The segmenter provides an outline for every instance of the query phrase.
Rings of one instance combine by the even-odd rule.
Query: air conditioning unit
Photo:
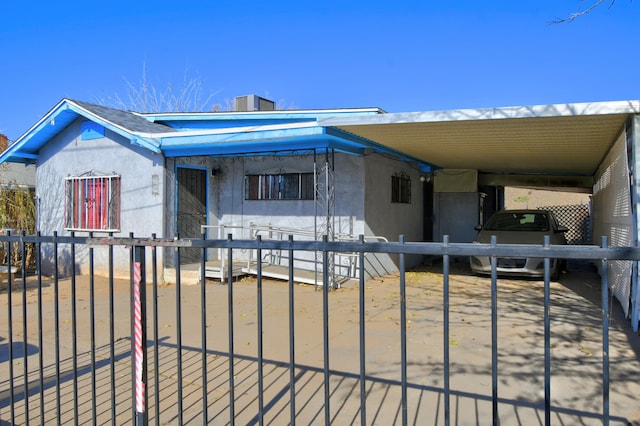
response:
[[[255,95],[247,95],[245,96],[239,96],[234,99],[234,111],[238,112],[255,111],[275,111],[275,102],[259,96]]]

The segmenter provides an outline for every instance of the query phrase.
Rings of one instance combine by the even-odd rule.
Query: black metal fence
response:
[[[10,424],[236,424],[418,424],[509,423],[509,419],[536,418],[540,424],[628,423],[625,398],[639,395],[631,389],[615,399],[616,412],[611,413],[610,321],[611,315],[607,262],[622,259],[640,261],[640,248],[583,246],[526,246],[404,242],[384,243],[308,241],[214,240],[166,240],[139,238],[46,237],[45,236],[0,236],[8,252],[34,245],[38,267],[43,246],[70,245],[73,264],[76,246],[89,246],[89,275],[63,277],[29,273],[23,264],[14,276],[9,265],[0,296],[3,302],[0,337],[0,422]],[[335,291],[328,286],[299,286],[293,281],[295,264],[289,265],[289,282],[265,282],[259,271],[256,280],[229,280],[223,284],[182,285],[180,265],[174,283],[163,283],[156,255],[159,248],[175,256],[175,266],[180,264],[180,252],[186,247],[227,249],[231,268],[234,250],[256,250],[260,260],[262,250],[288,250],[291,256],[298,250],[322,252],[326,266],[331,252],[358,252],[361,277],[365,277],[365,256],[381,252],[399,255],[398,276],[358,283]],[[601,269],[597,303],[583,309],[566,299],[572,290],[549,281],[550,260],[556,258],[596,261]],[[505,289],[495,273],[497,257],[519,256],[545,258],[545,277],[542,282],[528,280]],[[107,250],[112,260],[114,247],[127,247],[131,254],[130,280],[126,282],[93,274],[93,250]],[[461,266],[458,260],[472,255],[490,255],[494,271],[489,280],[450,271]],[[576,338],[565,324],[573,311],[580,326],[602,346],[558,349]],[[440,256],[438,270],[406,271],[406,255]],[[615,378],[639,382],[616,363]],[[323,282],[328,283],[330,272],[324,267]],[[199,265],[203,277],[206,260]]]

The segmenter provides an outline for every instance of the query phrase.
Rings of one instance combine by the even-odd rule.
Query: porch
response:
[[[240,256],[236,256],[230,265],[228,250],[218,249],[210,252],[205,263],[188,263],[180,266],[180,279],[183,284],[199,284],[204,273],[205,278],[223,282],[245,276],[257,276],[261,273],[263,277],[287,281],[291,278],[293,282],[318,286],[323,286],[323,260],[319,252],[308,254],[301,258],[294,258],[293,253],[280,249],[271,249],[258,252],[254,249],[248,250]],[[220,225],[201,225],[201,233],[224,241],[230,235],[234,238],[248,239],[258,241],[286,242],[290,239],[312,241],[316,238],[321,239],[316,232],[303,229],[252,223],[248,226]],[[337,288],[347,285],[354,286],[358,281],[359,260],[357,252],[333,252],[328,260],[330,265],[329,279],[331,286]],[[336,242],[359,242],[359,237],[352,234],[340,233],[334,236]],[[177,274],[175,268],[165,268],[164,281],[175,283]],[[363,237],[363,242],[388,242],[386,237],[369,235]],[[291,264],[296,265],[290,268]]]

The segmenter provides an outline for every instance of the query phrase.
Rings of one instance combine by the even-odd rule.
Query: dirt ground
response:
[[[323,291],[308,285],[293,285],[293,312],[289,311],[290,286],[284,281],[264,281],[262,288],[262,318],[258,310],[258,286],[254,278],[244,278],[230,286],[207,282],[204,309],[201,301],[202,287],[164,284],[157,287],[157,312],[153,308],[154,287],[147,285],[149,358],[149,415],[159,415],[162,424],[201,423],[203,392],[208,396],[208,424],[229,424],[229,376],[234,375],[235,422],[254,425],[258,411],[258,322],[262,322],[264,409],[266,424],[287,424],[290,416],[290,317],[294,320],[295,390],[296,420],[302,424],[324,424],[324,336]],[[35,279],[28,279],[26,294],[21,291],[22,281],[18,277],[10,294],[3,282],[0,296],[0,422],[9,422],[9,364],[13,367],[14,393],[38,383],[41,357],[46,386],[41,399],[37,390],[29,393],[29,420],[40,422],[39,406],[44,403],[46,423],[55,415],[55,365],[67,372],[78,369],[77,414],[72,406],[72,380],[63,381],[64,404],[61,415],[64,424],[77,416],[107,421],[116,413],[118,424],[131,422],[131,364],[130,283],[116,280],[111,293],[107,279],[78,277],[75,283],[43,281],[41,288]],[[407,416],[410,424],[442,424],[444,404],[444,346],[450,354],[451,417],[455,424],[486,424],[491,419],[491,280],[471,275],[465,262],[453,263],[450,284],[449,340],[444,343],[443,282],[440,264],[409,272],[406,277]],[[551,286],[551,399],[553,424],[602,424],[602,350],[599,276],[587,265],[576,265]],[[543,281],[501,279],[498,284],[498,388],[500,424],[544,424]],[[400,424],[402,419],[401,304],[399,277],[389,276],[367,281],[364,290],[366,391],[366,424]],[[329,409],[332,424],[360,424],[359,339],[360,291],[354,286],[328,292],[328,321]],[[632,332],[617,302],[613,301],[610,323],[611,425],[640,422],[637,400],[640,393],[640,338]],[[13,362],[9,363],[9,298],[12,318]],[[23,424],[25,399],[17,397],[15,416]],[[56,299],[58,303],[59,363],[55,357]],[[116,382],[115,411],[111,411],[110,378]],[[233,336],[229,336],[229,296],[232,300]],[[92,382],[96,383],[97,409],[91,408]],[[114,351],[116,379],[108,369]],[[42,322],[43,344],[39,345],[38,323]],[[114,311],[113,337],[110,332],[110,311]],[[201,327],[203,310],[206,315],[205,333]],[[176,391],[178,382],[183,382],[183,391]],[[202,352],[203,334],[206,338],[206,350]],[[178,354],[182,359],[182,368],[178,368]],[[205,362],[207,382],[203,383]]]

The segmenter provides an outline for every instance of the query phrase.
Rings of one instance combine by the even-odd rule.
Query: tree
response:
[[[220,93],[221,89],[206,94],[202,78],[189,76],[189,71],[185,70],[181,84],[175,87],[171,82],[159,88],[150,81],[147,74],[146,63],[143,63],[142,75],[140,81],[136,83],[124,78],[126,92],[124,96],[117,94],[103,98],[97,98],[96,103],[118,109],[147,113],[174,112],[204,112],[233,111],[234,104],[232,99],[225,99],[223,104],[214,102],[215,97]],[[276,102],[275,110],[292,110],[298,108],[292,103],[281,99]]]
[[[34,194],[32,189],[16,185],[10,180],[12,176],[7,176],[8,171],[5,163],[0,170],[0,233],[7,229],[14,229],[16,232],[23,231],[30,235],[35,232],[35,203]],[[26,261],[27,267],[33,267],[35,263],[34,250],[33,244],[28,244],[25,246],[26,252]],[[12,256],[11,263],[14,265],[21,265],[22,259],[16,242]],[[8,138],[4,135],[0,133],[0,152],[5,151],[8,147]],[[0,246],[0,262],[7,263],[6,254],[6,247],[4,244]]]
[[[588,14],[598,7],[607,2],[607,0],[597,0],[586,8],[578,11],[569,15],[568,17],[564,18],[557,18],[549,22],[553,24],[566,23],[571,22],[578,18]],[[613,7],[616,0],[610,0],[609,8]]]
[[[119,109],[128,110],[144,113],[173,112],[194,112],[215,111],[220,109],[220,104],[213,104],[213,99],[221,90],[205,94],[202,79],[189,76],[188,70],[185,71],[181,85],[176,87],[171,83],[167,83],[165,87],[158,88],[150,81],[147,75],[146,63],[143,63],[143,67],[141,80],[136,84],[125,78],[126,93],[123,97],[117,94],[96,100],[99,104]]]

